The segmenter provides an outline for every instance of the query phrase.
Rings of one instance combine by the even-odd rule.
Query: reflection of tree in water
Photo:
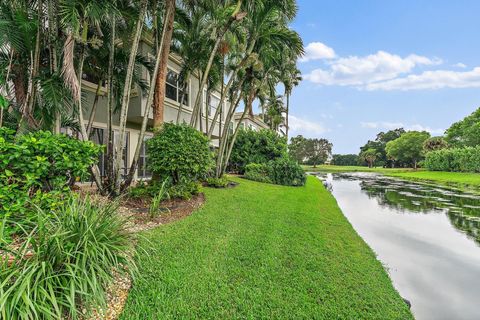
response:
[[[360,180],[360,185],[361,189],[369,198],[374,199],[382,206],[403,213],[420,213],[427,214],[435,212],[445,212],[455,228],[464,232],[471,238],[480,244],[480,199],[476,196],[445,189],[432,187],[424,185],[411,183],[382,177],[348,177],[342,176],[341,179],[356,180]]]

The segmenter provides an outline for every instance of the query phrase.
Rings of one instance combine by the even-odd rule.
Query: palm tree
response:
[[[295,15],[297,9],[294,1],[281,1],[266,0],[246,3],[247,17],[243,23],[247,34],[244,46],[243,60],[245,70],[249,69],[248,73],[247,82],[244,86],[239,86],[236,90],[242,90],[241,95],[245,101],[244,111],[242,117],[248,112],[253,114],[252,105],[260,89],[268,81],[278,83],[278,72],[281,61],[280,53],[287,50],[298,56],[304,52],[302,42],[298,34],[288,28],[287,24]],[[224,129],[219,142],[216,172],[217,177],[221,176],[226,168],[236,135],[228,137],[228,130]],[[232,118],[237,106],[234,102],[227,113],[227,121]],[[241,122],[240,120],[234,132],[238,132]]]
[[[269,99],[266,106],[266,114],[265,116],[266,122],[270,127],[271,130],[278,131],[280,125],[284,122],[285,118],[284,119],[283,114],[286,110],[284,106],[283,99],[282,95],[278,95],[274,97]]]
[[[175,0],[165,0],[165,10],[166,14],[163,20],[162,37],[162,46],[157,49],[161,52],[161,58],[160,63],[158,66],[159,70],[156,72],[157,78],[155,82],[156,88],[154,97],[153,114],[153,124],[154,128],[159,128],[163,122],[165,90],[166,84],[167,68],[171,42],[173,33],[174,20],[176,5]]]
[[[296,61],[292,59],[286,61],[283,69],[283,73],[282,82],[284,86],[284,94],[286,98],[285,121],[285,135],[288,141],[289,125],[290,101],[290,96],[294,87],[298,85],[302,79],[300,70],[296,66]]]

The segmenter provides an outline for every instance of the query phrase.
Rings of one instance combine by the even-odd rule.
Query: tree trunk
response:
[[[88,136],[90,136],[94,118],[95,116],[99,98],[99,95],[101,87],[101,79],[97,85],[97,86],[94,99],[87,126],[87,132]]]
[[[154,71],[150,78],[150,83],[149,90],[142,121],[142,124],[135,151],[133,159],[126,179],[123,185],[123,191],[130,186],[133,180],[135,173],[137,169],[140,152],[143,143],[148,122],[148,118],[149,112],[152,107],[155,91],[156,93],[156,84],[158,73],[160,69],[160,64],[162,60],[162,50],[158,49],[156,57]],[[166,28],[164,27],[162,31],[159,48],[163,47],[164,42],[166,37]],[[172,9],[167,8],[165,14],[165,18],[169,15],[168,11]]]
[[[111,27],[111,41],[109,51],[108,78],[107,83],[108,81],[107,112],[107,139],[106,143],[107,145],[105,157],[105,171],[106,179],[104,188],[112,192],[113,174],[114,151],[113,142],[113,130],[112,126],[113,118],[113,105],[115,100],[114,93],[113,73],[114,65],[115,46],[116,30],[116,17],[114,16],[112,20]]]
[[[135,66],[135,60],[140,40],[146,12],[147,0],[142,0],[140,12],[137,22],[132,44],[127,70],[122,99],[120,115],[120,129],[119,138],[116,144],[116,148],[114,172],[114,177],[115,181],[113,195],[116,196],[120,194],[121,184],[121,175],[120,170],[124,147],[126,126],[131,89],[132,78]]]
[[[189,74],[187,73],[185,76],[186,79],[183,84],[182,90],[182,94],[180,98],[179,108],[177,113],[176,122],[177,126],[179,124],[181,115],[183,108],[183,101],[185,97],[185,92],[187,88],[188,78],[189,78]]]
[[[289,99],[290,93],[287,93],[286,98],[287,101],[286,106],[286,119],[285,117],[286,125],[286,135],[287,141],[288,143],[289,126]]]
[[[175,11],[175,0],[166,0],[165,7],[166,13],[169,13],[165,17],[163,30],[164,36],[164,40],[160,46],[161,58],[155,86],[156,88],[154,97],[153,112],[153,125],[154,129],[158,129],[164,122],[164,104],[166,84],[167,69],[170,50],[170,45],[172,37]]]

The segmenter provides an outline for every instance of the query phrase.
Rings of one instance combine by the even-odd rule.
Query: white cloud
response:
[[[366,89],[371,91],[374,90],[401,90],[405,91],[410,90],[431,89],[452,88],[469,88],[480,87],[480,67],[477,67],[470,71],[463,71],[461,72],[446,70],[426,71],[418,75],[408,75],[407,77],[399,78],[377,83],[367,84]]]
[[[322,134],[328,131],[322,124],[313,122],[297,117],[293,115],[289,115],[289,122],[290,130],[294,132],[306,133],[315,134],[317,135]]]
[[[314,69],[311,73],[304,75],[304,78],[318,84],[325,85],[355,86],[362,87],[368,84],[380,81],[393,79],[402,74],[408,74],[417,66],[424,65],[428,66],[441,64],[443,62],[437,58],[431,59],[426,57],[413,54],[403,58],[398,55],[393,54],[383,51],[378,51],[377,53],[362,57],[354,56],[336,59],[329,63],[328,69]]]
[[[399,122],[394,122],[383,121],[379,122],[360,122],[362,128],[374,129],[385,130],[391,130],[399,128],[403,128],[407,131],[426,131],[433,135],[440,135],[444,133],[445,129],[433,129],[429,127],[418,124],[414,124],[410,125]]]
[[[303,62],[305,62],[313,60],[328,59],[332,59],[336,57],[336,55],[333,49],[320,42],[313,42],[308,44],[305,48],[305,55],[298,61]]]
[[[463,69],[467,67],[464,63],[457,63],[452,66],[456,67],[461,68]]]

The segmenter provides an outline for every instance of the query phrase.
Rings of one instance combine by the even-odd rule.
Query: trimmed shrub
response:
[[[82,310],[105,305],[106,299],[105,289],[114,279],[114,272],[132,272],[136,269],[131,256],[134,242],[132,236],[125,228],[125,221],[121,219],[117,213],[117,203],[111,203],[100,207],[88,199],[82,200],[73,198],[52,213],[38,208],[35,217],[35,227],[30,233],[23,235],[24,245],[16,253],[14,262],[0,261],[0,307],[0,319],[73,319],[84,318]]]
[[[282,157],[269,162],[266,164],[259,164],[253,163],[246,166],[245,177],[248,179],[266,183],[271,183],[290,186],[301,186],[305,184],[306,180],[306,175],[303,169],[293,160],[286,157]]]
[[[208,187],[219,188],[224,188],[228,186],[229,184],[227,177],[223,176],[219,178],[211,177],[210,177],[205,180],[205,182]]]
[[[150,168],[157,180],[171,179],[173,186],[182,182],[197,181],[200,179],[204,179],[211,170],[214,164],[213,159],[213,153],[210,149],[208,138],[197,130],[185,124],[178,125],[169,123],[165,123],[159,131],[147,142],[149,159],[148,164]]]
[[[424,164],[427,169],[433,171],[443,171],[466,172],[480,172],[480,146],[478,147],[452,148],[453,149],[443,149],[427,153]]]
[[[277,158],[287,155],[287,142],[285,137],[281,137],[274,131],[265,129],[265,130],[256,131],[250,130],[240,130],[235,141],[229,161],[229,171],[244,173],[247,165],[251,163],[266,163]]]
[[[256,181],[267,183],[273,183],[269,176],[269,169],[267,164],[264,164],[252,163],[245,166],[245,178]]]
[[[17,222],[28,218],[28,214],[34,206],[51,210],[63,204],[63,199],[69,192],[69,186],[78,179],[89,175],[88,168],[97,161],[100,148],[91,142],[83,142],[64,135],[55,135],[50,132],[39,131],[21,136],[15,141],[12,130],[0,128],[0,212],[7,217],[13,216]]]

